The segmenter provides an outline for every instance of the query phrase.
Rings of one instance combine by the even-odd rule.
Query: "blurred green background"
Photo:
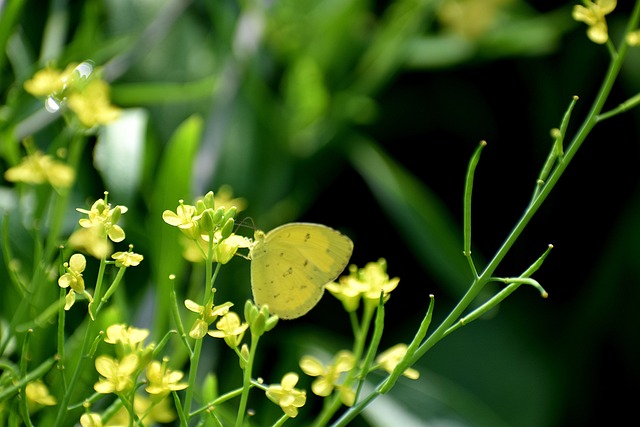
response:
[[[125,110],[123,120],[88,137],[64,232],[71,233],[78,218],[73,208],[85,207],[109,189],[111,202],[130,207],[123,219],[128,242],[146,257],[144,266],[126,277],[131,323],[141,327],[168,326],[162,300],[171,271],[185,278],[192,269],[179,260],[175,232],[162,223],[160,213],[228,183],[249,204],[240,215],[265,231],[289,221],[323,222],[348,234],[356,244],[352,262],[360,266],[384,256],[400,284],[387,304],[387,324],[381,347],[410,341],[428,305],[428,294],[435,295],[435,323],[443,319],[471,281],[462,252],[462,194],[467,161],[480,140],[488,141],[476,173],[473,212],[474,255],[479,268],[494,254],[529,202],[539,171],[551,146],[550,128],[557,127],[573,95],[580,97],[568,130],[570,136],[587,112],[608,65],[608,50],[587,40],[585,26],[570,19],[573,2],[538,2],[519,0],[398,0],[394,1],[330,0],[217,1],[205,0],[60,0],[44,1],[0,0],[0,151],[3,169],[13,164],[20,140],[30,135],[45,152],[64,142],[64,122],[43,111],[42,102],[23,91],[22,84],[49,61],[63,69],[69,62],[93,61],[112,84],[112,102]],[[637,109],[597,125],[559,184],[496,273],[504,277],[520,274],[552,243],[555,248],[535,277],[551,295],[544,301],[533,289],[521,288],[493,313],[444,339],[419,362],[420,381],[402,381],[390,395],[376,402],[359,425],[490,426],[538,427],[612,425],[635,416],[635,390],[640,379],[640,347],[636,303],[640,300],[637,267],[640,207],[637,170],[640,114]],[[257,371],[269,381],[278,381],[310,344],[332,351],[349,345],[349,321],[334,298],[328,295],[306,318],[282,323],[264,344],[269,353]],[[9,183],[1,183],[0,209],[12,213],[11,240],[27,265],[32,251],[25,229],[30,212]],[[239,258],[224,269],[218,283],[220,294],[241,304],[249,295],[248,263]],[[607,105],[612,108],[640,91],[640,50],[633,48]],[[612,40],[619,41],[632,5],[624,1],[608,19]],[[3,320],[9,320],[16,297],[6,288],[6,259],[0,268],[0,306]],[[225,348],[211,348],[204,369],[236,368],[235,360],[224,360]],[[297,425],[305,425],[303,411]]]

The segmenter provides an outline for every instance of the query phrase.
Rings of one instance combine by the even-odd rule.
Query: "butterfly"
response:
[[[310,311],[321,299],[326,284],[333,281],[347,266],[353,250],[353,243],[350,238],[331,228],[320,224],[308,223],[288,223],[266,233],[256,229],[253,242],[250,248],[252,293],[257,306],[268,305],[269,311],[283,319],[292,319],[300,317]]]

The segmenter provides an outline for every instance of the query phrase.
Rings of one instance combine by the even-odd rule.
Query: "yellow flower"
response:
[[[71,257],[69,262],[64,265],[67,272],[58,279],[58,283],[60,287],[65,288],[72,287],[70,288],[79,293],[84,292],[85,288],[82,273],[86,267],[86,258],[81,254],[73,254]]]
[[[104,80],[98,79],[94,79],[89,82],[80,90],[71,92],[68,98],[68,106],[77,116],[84,125],[90,128],[95,126],[108,124],[118,119],[121,110],[110,103],[109,90],[109,86]]]
[[[297,374],[293,373],[288,373],[283,376],[280,384],[273,385],[269,386],[266,392],[266,396],[272,401],[280,406],[286,415],[292,418],[296,417],[298,413],[298,408],[302,407],[306,402],[306,392],[294,388],[297,383],[299,378]]]
[[[116,224],[121,215],[128,211],[127,207],[119,205],[112,209],[110,204],[106,203],[104,199],[98,199],[92,206],[90,210],[76,208],[77,211],[88,215],[88,218],[83,218],[78,221],[81,227],[93,230],[101,236],[107,236],[114,242],[119,242],[125,239],[125,233],[123,229]]]
[[[62,92],[68,84],[77,64],[73,63],[68,65],[64,71],[60,71],[49,67],[43,69],[36,72],[32,79],[28,80],[24,83],[24,89],[28,92],[35,96],[44,97]]]
[[[73,183],[75,179],[75,171],[69,166],[52,158],[50,155],[46,155],[39,151],[36,152],[23,158],[19,164],[6,170],[4,176],[7,181],[16,182],[21,182],[29,184],[42,184],[46,182],[57,188],[69,188]]]
[[[235,312],[227,312],[216,324],[217,330],[208,331],[209,335],[216,338],[223,338],[229,347],[236,348],[242,340],[244,333],[248,327],[248,323],[241,323],[240,318]]]
[[[92,301],[92,296],[86,291],[82,273],[86,267],[86,258],[81,254],[74,254],[71,257],[69,262],[63,265],[67,272],[58,279],[58,285],[62,288],[70,288],[65,300],[66,303],[64,309],[69,310],[73,305],[75,301],[75,296],[77,293],[82,294],[90,301]]]
[[[121,110],[111,104],[110,100],[108,83],[98,77],[94,70],[93,65],[88,62],[78,64],[70,64],[63,72],[50,68],[46,68],[37,72],[32,79],[25,82],[24,89],[35,96],[46,97],[57,106],[49,111],[57,110],[59,106],[65,103],[69,106],[70,110],[74,112],[82,124],[90,128],[99,125],[107,124],[115,120],[119,117]],[[52,106],[48,102],[46,106]]]
[[[57,400],[51,395],[49,393],[47,386],[40,380],[35,380],[35,381],[28,383],[25,390],[26,394],[28,407],[30,412],[34,412],[42,406],[53,406],[57,404]]]
[[[129,352],[134,353],[141,349],[144,341],[149,335],[149,330],[145,329],[140,329],[122,324],[113,324],[107,328],[104,340],[106,343],[113,344],[122,344],[122,346],[129,350]]]
[[[213,261],[222,264],[228,263],[236,253],[239,248],[247,248],[251,246],[251,240],[246,237],[233,234],[223,240],[220,232],[216,232],[216,237],[220,239],[214,247],[214,254]]]
[[[386,271],[386,262],[383,258],[376,262],[371,262],[361,269],[351,266],[349,276],[341,276],[338,283],[331,283],[326,286],[326,289],[342,302],[345,308],[349,313],[357,309],[360,298],[364,298],[367,308],[372,308],[377,306],[381,293],[383,296],[383,302],[387,301],[389,297],[389,293],[396,288],[399,282],[399,278],[390,279]]]
[[[357,271],[356,266],[351,266],[350,269],[352,273],[349,276],[341,276],[338,283],[333,282],[326,285],[326,289],[333,295],[341,301],[344,307],[347,312],[353,312],[357,310],[362,295],[367,289],[366,285],[357,280],[357,275],[352,274]]]
[[[355,366],[355,358],[351,352],[344,350],[337,353],[331,364],[325,366],[317,359],[311,356],[304,356],[300,362],[300,366],[304,373],[310,376],[318,377],[312,384],[311,388],[314,394],[324,397],[329,396],[336,387],[340,392],[340,397],[342,402],[347,406],[353,405],[355,397],[354,391],[349,387],[344,386],[337,383],[342,373],[350,371]]]
[[[99,414],[95,413],[86,413],[82,415],[80,419],[80,423],[82,427],[101,427],[103,426],[101,418]]]
[[[94,388],[97,392],[102,394],[117,393],[130,389],[134,383],[132,376],[138,367],[138,356],[135,354],[128,354],[119,361],[109,356],[104,355],[96,357],[95,364],[96,370],[105,378],[100,378],[98,382],[94,384]]]
[[[483,35],[493,26],[500,17],[503,12],[504,7],[509,4],[512,0],[448,0],[443,2],[438,11],[438,17],[443,27],[459,35],[468,39],[478,39]]]
[[[167,224],[178,227],[185,235],[194,240],[200,237],[199,231],[197,225],[197,221],[200,217],[196,211],[196,207],[192,205],[185,205],[181,199],[175,213],[169,210],[165,210],[162,215],[163,219]]]
[[[146,375],[149,383],[145,389],[149,394],[156,395],[160,397],[164,397],[172,391],[184,390],[189,384],[179,382],[183,377],[184,374],[180,371],[175,371],[169,370],[166,366],[166,359],[162,362],[154,361],[150,362],[146,369]]]
[[[205,307],[198,304],[191,300],[187,299],[184,303],[187,309],[200,315],[200,316],[194,323],[189,333],[190,338],[200,339],[204,337],[207,333],[209,325],[215,321],[218,317],[227,314],[229,310],[234,304],[230,302],[226,302],[220,305],[214,306],[211,302]]]
[[[405,355],[408,348],[406,344],[399,343],[383,352],[376,358],[376,362],[379,366],[381,368],[389,373],[391,373],[402,360]],[[412,368],[408,368],[403,373],[403,375],[411,379],[418,379],[420,375],[418,371]]]
[[[170,423],[176,419],[176,415],[170,406],[172,401],[168,398],[163,398],[158,401],[150,399],[140,394],[136,394],[134,398],[133,407],[136,414],[148,427],[157,423]],[[133,421],[131,415],[124,406],[105,424],[105,427],[128,427]]]
[[[107,258],[109,254],[113,252],[113,246],[110,241],[106,239],[93,229],[89,228],[80,228],[72,233],[68,240],[68,244],[75,249],[83,251],[97,259]]]
[[[251,240],[246,237],[232,234],[224,240],[220,231],[216,231],[214,235],[213,252],[213,256],[212,261],[223,264],[228,263],[236,253],[239,248],[248,248],[251,244]],[[206,260],[206,254],[209,248],[208,236],[204,236],[200,235],[197,239],[185,239],[183,242],[183,255],[185,259],[191,262],[200,262]]]
[[[640,46],[640,30],[636,30],[636,31],[631,32],[626,35],[626,42],[631,46]]]
[[[115,264],[118,268],[124,267],[137,266],[143,260],[143,256],[139,254],[132,252],[115,252],[111,257],[116,261]]]
[[[584,5],[575,5],[573,9],[572,15],[575,20],[586,23],[589,27],[587,34],[590,40],[599,44],[605,44],[608,40],[608,30],[605,15],[609,14],[615,9],[617,0],[585,0]]]

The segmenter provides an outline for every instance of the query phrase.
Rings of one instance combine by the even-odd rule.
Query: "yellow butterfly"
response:
[[[259,306],[268,305],[270,312],[283,319],[294,319],[307,313],[317,304],[323,294],[325,285],[334,280],[346,267],[353,251],[353,243],[348,237],[329,227],[323,225],[310,223],[290,223],[278,227],[266,233],[256,229],[253,243],[250,248],[252,290],[255,302]]]

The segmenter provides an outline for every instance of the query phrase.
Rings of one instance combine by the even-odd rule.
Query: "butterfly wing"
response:
[[[290,223],[279,227],[266,234],[257,231],[254,245],[251,250],[251,269],[252,289],[255,302],[260,306],[267,304],[271,312],[284,319],[292,319],[304,315],[314,307],[323,295],[325,285],[335,279],[345,269],[353,250],[353,244],[350,239],[337,231],[323,225],[307,223]]]

